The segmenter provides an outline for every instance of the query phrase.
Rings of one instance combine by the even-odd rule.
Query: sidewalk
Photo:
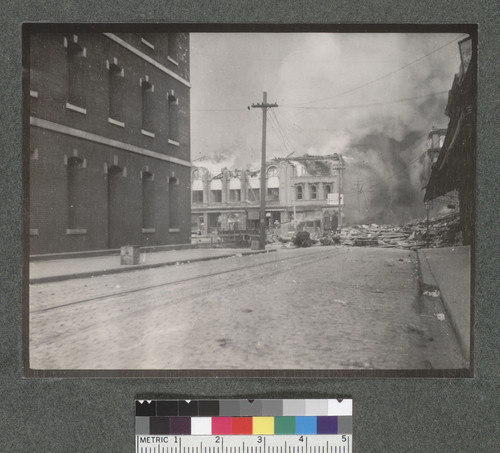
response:
[[[470,246],[460,246],[456,247],[425,249],[418,250],[418,254],[421,276],[421,283],[431,291],[437,289],[450,318],[456,333],[465,358],[469,361],[470,355],[471,313],[471,253]]]
[[[246,249],[194,249],[174,250],[144,253],[140,254],[140,265],[120,265],[120,254],[101,256],[70,258],[42,261],[32,261],[29,265],[30,274],[29,279],[30,284],[42,283],[66,280],[76,278],[84,278],[150,268],[223,258],[235,256],[248,255],[270,252],[274,250],[260,250],[254,251]]]

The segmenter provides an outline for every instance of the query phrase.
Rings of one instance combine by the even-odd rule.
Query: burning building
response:
[[[277,158],[267,163],[266,171],[266,227],[280,233],[285,233],[309,222],[316,228],[323,230],[336,230],[341,223],[344,202],[343,197],[344,160],[339,153],[325,156],[305,156],[292,158]],[[260,187],[260,171],[223,169],[218,175],[213,176],[207,169],[196,167],[192,169],[192,214],[191,219],[192,231],[208,234],[226,230],[257,230],[259,225]]]

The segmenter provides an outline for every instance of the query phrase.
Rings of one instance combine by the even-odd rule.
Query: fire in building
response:
[[[30,254],[35,254],[114,249],[126,244],[151,245],[188,243],[190,233],[190,110],[189,35],[185,33],[58,33],[34,32],[29,35],[28,71],[29,77],[29,220]]]
[[[477,73],[477,47],[472,38],[467,38],[459,42],[459,48],[461,60],[459,71],[455,76],[449,95],[445,113],[450,119],[442,145],[435,160],[432,165],[432,170],[426,188],[424,199],[425,203],[434,204],[444,197],[451,196],[456,193],[458,197],[462,238],[464,244],[468,245],[472,243],[474,231],[475,193],[475,168],[477,112],[477,87],[476,83]]]
[[[345,166],[343,158],[339,153],[325,156],[305,156],[292,158],[275,158],[266,165],[266,229],[277,234],[282,234],[303,229],[313,232],[336,230],[341,224],[343,203],[343,181]],[[219,174],[213,175],[204,167],[192,167],[192,232],[204,235],[236,230],[257,231],[259,227],[260,183],[260,171],[222,169]]]

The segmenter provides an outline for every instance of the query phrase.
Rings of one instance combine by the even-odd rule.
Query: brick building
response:
[[[188,243],[190,233],[190,121],[189,35],[182,33],[137,34],[133,33],[43,33],[29,34],[29,151],[29,214],[30,254],[38,254],[109,249],[114,249],[126,244],[149,245]]]
[[[326,156],[307,156],[292,158],[275,159],[267,163],[266,226],[280,233],[285,233],[296,228],[301,221],[316,221],[317,226],[324,229],[336,229],[338,224],[339,198],[343,206],[342,188],[343,174],[345,165],[341,155],[334,154]],[[205,168],[193,167],[192,174],[192,231],[207,235],[224,230],[257,230],[259,225],[260,189],[260,171],[222,169],[221,173],[214,176]]]

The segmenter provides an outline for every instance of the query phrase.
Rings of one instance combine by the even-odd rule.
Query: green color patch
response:
[[[295,416],[277,416],[274,421],[275,423],[275,434],[295,434]]]

